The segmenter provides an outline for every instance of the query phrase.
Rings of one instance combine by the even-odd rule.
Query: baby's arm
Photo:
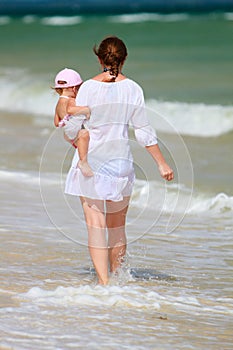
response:
[[[59,125],[60,119],[57,113],[58,112],[55,112],[54,119],[54,124],[57,128]]]
[[[91,112],[88,106],[76,106],[74,98],[70,98],[68,102],[67,109],[67,113],[73,115],[85,115],[86,117],[86,119],[90,119],[90,116]]]

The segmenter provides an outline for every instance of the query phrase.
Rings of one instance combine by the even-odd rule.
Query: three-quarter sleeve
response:
[[[141,88],[137,92],[137,97],[135,101],[134,112],[130,123],[134,129],[134,131],[136,139],[140,145],[144,147],[153,145],[158,143],[156,133],[153,127],[151,126],[147,116],[147,113],[145,105],[143,92]]]
[[[144,147],[154,145],[158,143],[156,133],[152,126],[148,125],[137,129],[135,129],[135,135],[136,139],[140,145]]]

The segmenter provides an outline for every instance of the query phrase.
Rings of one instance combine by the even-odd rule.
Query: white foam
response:
[[[5,25],[10,23],[11,19],[9,16],[0,16],[0,25]]]
[[[139,208],[145,207],[147,210],[160,211],[167,214],[178,213],[186,215],[187,214],[192,214],[201,213],[206,215],[211,214],[223,214],[223,213],[232,215],[233,211],[233,196],[230,196],[224,193],[219,193],[213,196],[202,193],[193,193],[192,190],[181,184],[170,184],[165,187],[159,182],[153,181],[148,182],[141,180],[136,180],[131,201],[131,206]]]
[[[160,305],[158,301],[160,299],[159,294],[153,291],[148,291],[144,288],[137,286],[105,286],[107,287],[84,285],[77,287],[64,287],[60,286],[53,290],[48,291],[37,287],[33,287],[26,293],[22,295],[24,298],[33,300],[35,303],[45,305],[61,305],[59,306],[76,305],[101,306],[124,306],[138,308],[159,309]]]
[[[192,190],[187,188],[181,184],[170,184],[165,187],[163,183],[156,181],[151,181],[147,182],[143,180],[136,180],[133,191],[132,195],[131,204],[132,207],[143,207],[148,209],[153,208],[153,211],[161,211],[168,214],[174,212],[186,211],[187,206],[189,202],[189,199],[192,194]],[[179,195],[183,197],[183,206],[178,206],[178,199]]]
[[[34,306],[49,306],[64,307],[77,306],[100,307],[129,308],[151,310],[163,310],[163,308],[168,306],[174,309],[186,311],[191,311],[195,313],[205,312],[217,314],[233,314],[231,307],[232,303],[213,300],[204,295],[200,295],[185,292],[177,293],[170,289],[161,294],[154,291],[154,287],[149,283],[145,286],[141,286],[134,284],[120,286],[116,285],[101,286],[83,285],[76,287],[67,287],[59,286],[53,290],[46,290],[39,287],[33,287],[27,292],[19,295],[19,298],[28,301],[30,299]]]
[[[138,14],[125,14],[121,15],[109,16],[108,19],[110,22],[123,23],[136,23],[152,21],[172,22],[190,20],[191,16],[185,13],[169,14],[148,13],[140,13]]]
[[[218,194],[211,197],[207,197],[202,194],[196,197],[194,196],[192,200],[192,202],[189,209],[188,208],[188,213],[194,214],[199,213],[217,213],[219,214],[230,213],[231,216],[233,212],[233,196],[228,196],[227,194],[223,193],[218,193]]]
[[[1,181],[14,182],[26,183],[39,184],[39,178],[37,174],[33,173],[9,171],[4,170],[0,170],[0,177]]]
[[[225,19],[231,21],[233,21],[233,12],[228,12],[230,13],[225,13],[224,16]]]
[[[0,170],[0,179],[8,183],[12,183],[12,187],[15,184],[19,184],[25,185],[23,184],[32,185],[37,187],[41,186],[41,182],[43,181],[43,186],[47,186],[49,187],[54,185],[60,187],[63,180],[61,180],[61,174],[51,173],[41,174],[33,172],[11,171],[4,170]]]
[[[81,16],[55,16],[51,17],[45,17],[41,19],[41,23],[45,25],[56,26],[60,26],[75,25],[81,23],[83,19],[82,18]]]
[[[14,171],[0,170],[0,177],[1,181],[4,181],[8,183],[10,182],[13,184],[19,183],[23,185],[25,184],[29,185],[38,186],[42,183],[40,182],[43,181],[43,186],[47,186],[56,185],[60,186],[61,179],[61,175],[60,174],[52,173],[45,173],[41,174],[33,172],[22,172]]]
[[[0,110],[16,113],[34,114],[36,117],[40,116],[44,123],[52,125],[51,124],[51,116],[54,112],[54,107],[57,99],[56,95],[50,87],[51,85],[48,76],[42,74],[38,75],[31,74],[28,70],[11,67],[0,70],[0,85],[5,87],[1,95],[0,106]],[[15,103],[11,103],[13,99]],[[48,116],[50,117],[46,122]]]
[[[193,104],[177,102],[163,102],[151,99],[146,102],[151,123],[156,129],[164,132],[173,133],[177,132],[184,135],[188,135],[206,137],[215,137],[229,132],[233,130],[233,106],[209,105],[200,103],[198,104]]]

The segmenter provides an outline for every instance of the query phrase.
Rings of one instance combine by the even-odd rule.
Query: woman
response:
[[[111,272],[115,272],[122,264],[126,251],[126,239],[125,230],[126,216],[134,179],[133,160],[129,145],[128,130],[130,124],[134,129],[136,139],[151,155],[157,164],[162,177],[169,181],[173,179],[173,171],[167,164],[158,146],[155,132],[148,122],[145,111],[143,91],[137,83],[123,75],[122,70],[127,54],[127,50],[123,41],[116,37],[107,37],[100,44],[98,48],[94,46],[94,51],[98,58],[102,69],[101,73],[83,83],[81,87],[76,101],[78,105],[88,105],[91,110],[91,119],[89,127],[90,139],[88,156],[90,165],[94,173],[93,177],[84,177],[77,167],[78,161],[77,151],[74,156],[71,168],[67,177],[65,193],[80,196],[83,208],[88,231],[88,242],[89,250],[98,278],[99,284],[108,284],[108,264]],[[106,230],[108,235],[106,240]]]

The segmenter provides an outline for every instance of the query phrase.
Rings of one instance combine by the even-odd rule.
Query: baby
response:
[[[85,129],[84,122],[90,118],[90,109],[86,106],[76,106],[75,101],[78,91],[83,81],[78,73],[71,69],[65,68],[56,75],[55,80],[55,86],[54,88],[59,95],[59,99],[56,106],[55,110],[54,123],[56,127],[64,127],[64,138],[74,146],[78,150],[79,158],[78,166],[82,172],[84,176],[93,176],[92,170],[87,161],[87,157],[89,142],[89,132]]]

